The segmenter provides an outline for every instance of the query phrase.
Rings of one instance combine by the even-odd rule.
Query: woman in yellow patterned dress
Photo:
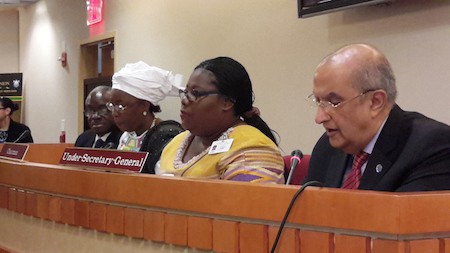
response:
[[[177,136],[167,145],[162,154],[160,162],[160,167],[155,170],[157,174],[173,175],[191,178],[220,179],[251,182],[274,183],[284,183],[283,170],[284,166],[281,154],[277,146],[276,141],[270,129],[253,108],[253,93],[250,78],[244,67],[236,61],[227,57],[218,57],[203,62],[195,68],[189,79],[185,90],[180,90],[181,106],[180,114],[183,128],[187,130]]]

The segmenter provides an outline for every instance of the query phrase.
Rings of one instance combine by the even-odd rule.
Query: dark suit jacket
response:
[[[79,135],[74,145],[76,147],[87,147],[91,148],[93,146],[95,139],[96,135],[92,130],[88,130]],[[105,146],[109,143],[113,143],[115,145],[110,147],[110,149],[117,149],[118,143],[119,145],[119,140],[122,134],[121,130],[116,129],[111,132],[111,133],[107,138],[105,142]]]
[[[23,124],[16,122],[11,119],[9,127],[7,132],[8,134],[8,138],[7,136],[6,142],[29,143],[33,143],[33,140],[30,129],[29,127]]]
[[[141,152],[148,152],[147,160],[146,161],[141,172],[142,173],[147,173],[154,174],[155,170],[154,168],[156,164],[159,160],[162,152],[164,148],[175,136],[184,131],[180,123],[172,120],[161,121],[161,122],[149,130],[143,140],[142,145],[140,149]]]
[[[450,126],[441,123],[414,112],[405,112],[399,106],[395,105],[390,114],[369,157],[365,171],[361,179],[359,189],[387,191],[412,191],[435,190],[450,190]],[[330,146],[328,138],[325,133],[317,143],[312,153],[307,176],[303,182],[315,180],[322,182],[325,187],[340,187],[344,176],[346,163],[352,156]]]

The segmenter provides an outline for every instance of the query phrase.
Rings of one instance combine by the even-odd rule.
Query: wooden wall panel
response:
[[[144,213],[144,239],[159,242],[164,242],[165,238],[165,214],[161,212],[152,211],[146,210]]]
[[[441,253],[440,248],[440,244],[438,239],[427,239],[425,240],[417,240],[411,241],[409,242],[409,246],[410,250],[409,253]]]
[[[106,231],[106,205],[101,203],[97,203],[91,202],[89,206],[89,224],[90,228],[103,232]]]
[[[200,249],[205,250],[212,250],[212,219],[199,217],[190,216],[188,219],[188,246],[192,248]]]
[[[164,223],[165,229],[164,227],[165,235],[165,242],[169,244],[172,244],[180,246],[186,246],[187,244],[187,216],[183,215],[171,214],[166,214],[164,219]]]
[[[111,233],[118,234],[124,234],[124,207],[109,205],[107,205],[106,210],[106,231]]]
[[[239,223],[239,247],[240,253],[266,253],[268,250],[268,226],[266,225]]]
[[[333,238],[333,234],[321,232],[310,231],[300,230],[300,252],[305,253],[333,253],[333,247],[334,247],[333,243],[334,239]]]
[[[49,219],[56,222],[61,222],[61,203],[62,201],[60,197],[50,196],[49,199]]]
[[[353,252],[370,253],[371,249],[370,242],[371,244],[371,239],[367,237],[363,237],[337,234],[336,236],[335,234],[335,252],[333,253],[344,253]]]
[[[214,219],[213,222],[213,229],[212,233],[213,245],[213,249],[215,252],[232,253],[239,253],[239,231],[238,222],[230,221],[226,221],[218,219]]]
[[[73,225],[75,224],[75,200],[73,199],[65,198],[61,198],[61,222],[66,224]]]
[[[144,210],[142,209],[130,208],[125,208],[124,211],[124,234],[127,236],[138,238],[143,238],[144,230]]]
[[[375,239],[371,242],[373,243],[372,253],[410,253],[406,251],[406,245],[404,241],[399,241],[380,239]]]
[[[49,204],[50,198],[48,195],[42,194],[36,194],[37,198],[37,214],[36,216],[42,219],[49,219]]]
[[[26,194],[26,207],[25,214],[31,216],[37,217],[37,194],[36,194],[33,192],[27,191]]]
[[[74,209],[74,225],[79,226],[86,228],[90,228],[89,222],[89,218],[90,212],[89,207],[90,209],[90,202],[81,200],[75,200]]]
[[[300,248],[299,231],[300,230],[285,227],[282,232],[276,248],[276,253],[299,253]],[[279,230],[279,227],[275,227],[271,226],[269,228],[269,251],[271,250],[275,241],[277,234]]]
[[[16,209],[15,207],[16,212],[24,214],[25,213],[26,205],[26,194],[24,190],[21,190],[19,188],[16,192]]]
[[[442,253],[450,253],[450,238],[445,238],[447,239],[441,239],[440,242],[441,242],[440,245],[441,250],[442,248]]]
[[[8,209],[8,188],[0,185],[0,208]]]
[[[16,194],[17,192],[15,188],[8,188],[8,204],[7,209],[11,211],[15,211],[16,209],[16,205],[17,199]]]

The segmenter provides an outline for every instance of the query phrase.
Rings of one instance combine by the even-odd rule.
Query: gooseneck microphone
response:
[[[14,139],[13,143],[16,143],[22,140],[30,134],[30,130],[26,129],[27,130],[24,130],[20,136],[15,140]]]
[[[294,171],[299,163],[301,163],[301,159],[303,158],[303,153],[299,150],[293,150],[291,154],[290,165],[290,169],[287,180],[286,181],[286,185],[290,184]]]
[[[298,197],[304,190],[306,188],[309,186],[317,186],[322,187],[323,185],[321,182],[317,181],[309,181],[302,185],[301,187],[295,194],[291,200],[284,217],[281,223],[276,237],[271,249],[270,253],[274,253],[275,251],[280,238],[284,227],[292,208],[295,202]]]
[[[108,142],[107,144],[100,148],[107,149],[114,149],[114,145],[116,145],[112,142]]]

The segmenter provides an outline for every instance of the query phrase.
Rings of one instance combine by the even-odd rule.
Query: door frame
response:
[[[84,108],[84,80],[89,78],[98,77],[97,70],[97,54],[92,52],[89,48],[101,42],[106,41],[113,41],[116,45],[116,32],[107,33],[89,38],[80,42],[79,70],[78,83],[78,131],[79,133],[83,132],[84,128],[84,114],[83,116]],[[114,50],[113,57],[113,65],[114,73],[116,70],[116,66],[117,50]]]

